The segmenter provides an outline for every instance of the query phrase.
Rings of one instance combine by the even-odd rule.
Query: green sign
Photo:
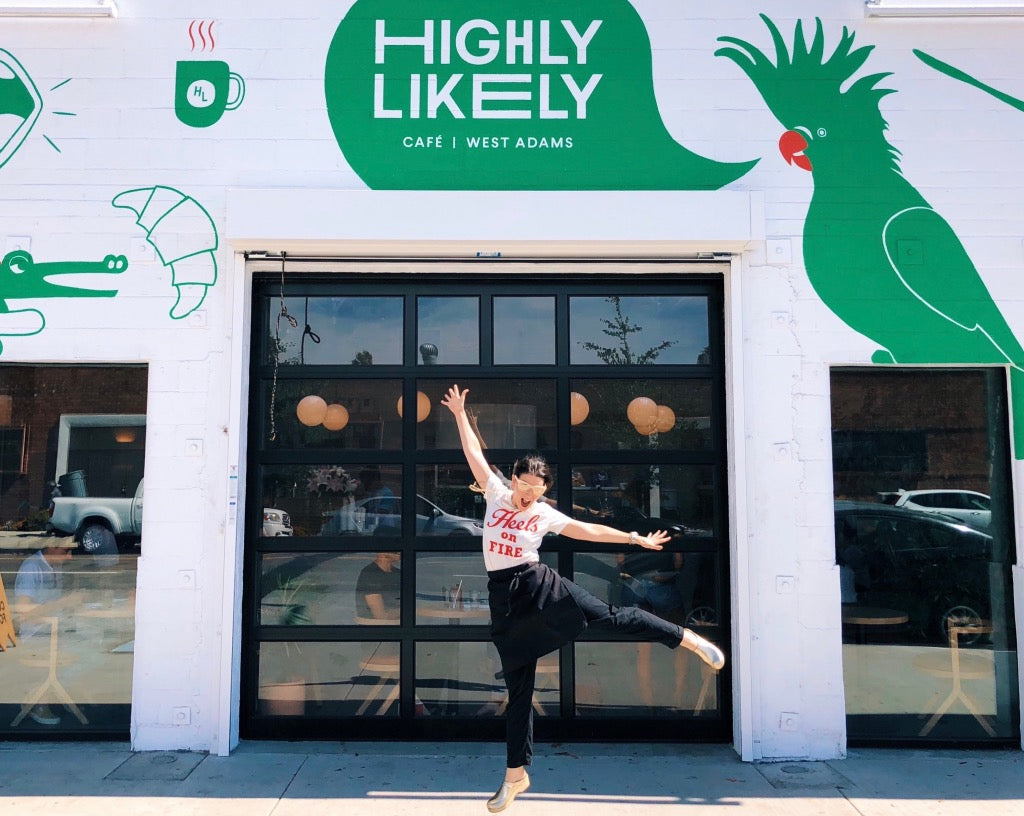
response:
[[[328,54],[325,72],[326,104],[334,134],[349,164],[368,186],[379,189],[575,189],[718,189],[745,174],[757,162],[724,163],[705,158],[679,144],[665,129],[654,94],[650,40],[642,21],[628,0],[518,0],[514,3],[493,0],[357,0],[338,27]]]

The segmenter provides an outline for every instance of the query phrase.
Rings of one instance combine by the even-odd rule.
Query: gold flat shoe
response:
[[[528,774],[524,774],[523,778],[514,782],[503,782],[501,786],[496,793],[487,803],[487,809],[492,813],[500,812],[507,808],[515,799],[519,794],[524,792],[530,787],[530,782]]]

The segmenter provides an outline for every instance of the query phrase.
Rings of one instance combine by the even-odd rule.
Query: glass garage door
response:
[[[474,423],[491,463],[507,477],[517,456],[534,450],[546,456],[557,478],[549,497],[564,513],[629,530],[671,529],[674,537],[663,553],[637,553],[550,536],[541,551],[546,561],[608,603],[640,605],[729,645],[721,268],[710,265],[431,265],[332,269],[330,274],[290,260],[288,273],[255,271],[246,534],[242,732],[245,737],[448,738],[502,739],[505,692],[488,629],[486,576],[479,550],[483,504],[461,453],[454,421],[438,401],[453,382],[469,388]],[[732,732],[728,669],[715,676],[688,652],[589,635],[541,661],[534,704],[538,739],[727,740]]]

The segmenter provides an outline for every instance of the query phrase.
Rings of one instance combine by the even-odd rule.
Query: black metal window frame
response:
[[[453,271],[450,263],[424,264],[422,271],[387,274],[387,266],[366,265],[366,272],[295,273],[255,272],[253,279],[247,496],[243,589],[243,630],[240,728],[243,738],[444,739],[502,740],[504,736],[504,718],[415,717],[415,650],[418,642],[489,641],[487,626],[450,627],[416,624],[416,570],[402,569],[401,626],[385,627],[307,625],[298,627],[260,625],[257,593],[259,557],[266,554],[296,552],[365,552],[379,547],[363,537],[261,538],[260,469],[267,464],[323,464],[325,451],[266,451],[269,422],[263,387],[274,375],[267,348],[273,331],[266,323],[283,291],[286,298],[367,295],[404,297],[403,362],[399,365],[290,365],[277,368],[277,379],[401,379],[404,405],[415,405],[417,379],[542,379],[555,381],[559,416],[555,447],[541,450],[555,470],[561,510],[567,511],[572,492],[570,464],[628,464],[703,465],[712,468],[714,491],[714,534],[675,548],[717,554],[719,567],[714,591],[719,601],[721,638],[730,636],[724,337],[724,263],[713,274],[689,272],[685,263],[642,264],[643,274],[616,274],[616,263],[577,265],[560,261],[546,265],[557,271],[501,276],[501,263]],[[265,716],[257,709],[259,648],[262,642],[363,642],[383,639],[400,641],[399,717],[330,718]],[[569,431],[570,380],[623,378],[677,380],[696,379],[712,382],[712,445],[706,450],[573,451]],[[710,354],[706,364],[623,366],[569,364],[569,298],[576,295],[605,296],[697,295],[707,299]],[[571,645],[561,653],[560,716],[535,719],[537,740],[728,741],[732,733],[731,683],[728,667],[719,677],[718,710],[688,719],[659,717],[579,718],[574,715],[575,662]],[[556,364],[493,365],[491,298],[528,294],[553,295],[556,303]],[[416,297],[479,296],[479,365],[424,365],[418,363]],[[399,465],[402,470],[402,495],[415,495],[417,465],[465,462],[461,450],[418,450],[415,411],[404,412],[401,450],[334,450],[329,457],[331,464]],[[413,564],[418,553],[479,552],[478,539],[416,537],[412,501],[404,504],[401,540],[387,545]],[[556,554],[558,571],[572,577],[572,554],[584,547],[570,539],[546,540],[543,552]],[[491,461],[512,461],[521,449],[488,449]],[[584,634],[586,640],[610,642],[612,637]]]

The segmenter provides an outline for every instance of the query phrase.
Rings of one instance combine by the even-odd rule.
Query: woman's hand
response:
[[[659,550],[663,549],[663,545],[671,539],[671,535],[663,530],[659,530],[649,535],[636,537],[636,544],[644,549]]]
[[[465,401],[470,389],[460,390],[457,384],[449,388],[445,396],[440,402],[446,407],[457,417],[466,412]]]

